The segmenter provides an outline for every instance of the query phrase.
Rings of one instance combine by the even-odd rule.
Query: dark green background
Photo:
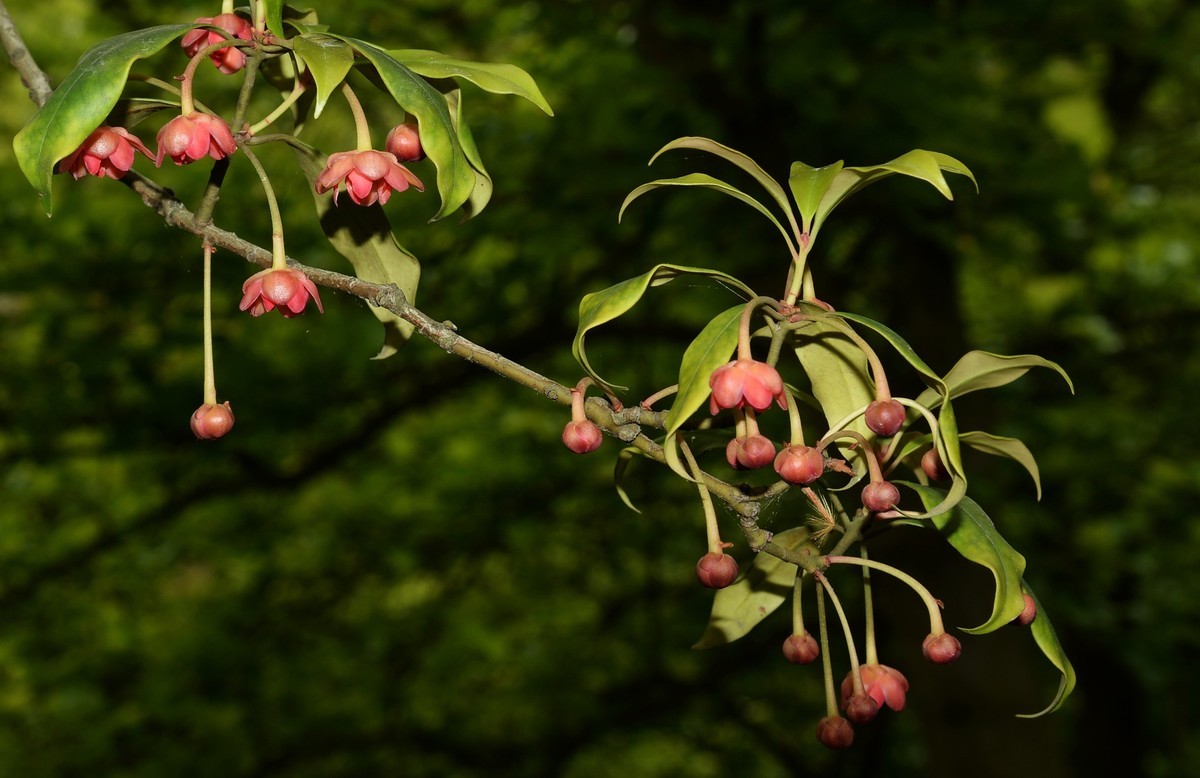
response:
[[[717,267],[777,294],[786,262],[773,228],[733,200],[697,191],[651,194],[615,223],[620,199],[642,181],[704,169],[744,182],[701,156],[677,153],[645,169],[652,152],[678,135],[706,135],[750,154],[781,178],[790,162],[877,164],[917,146],[956,155],[976,172],[982,193],[956,179],[954,204],[919,182],[890,179],[844,205],[824,232],[813,259],[820,297],[899,329],[938,371],[967,349],[1044,354],[1072,373],[1077,397],[1048,371],[959,404],[960,425],[1024,438],[1041,462],[1046,493],[1038,504],[1027,476],[1003,460],[969,459],[973,493],[1029,562],[1028,574],[1078,669],[1080,686],[1060,714],[1030,722],[1012,717],[1044,706],[1058,678],[1019,627],[965,641],[960,663],[935,669],[921,659],[922,607],[903,587],[878,585],[882,657],[910,678],[909,708],[860,729],[855,749],[834,756],[812,738],[822,707],[820,669],[787,666],[777,649],[789,626],[781,613],[729,648],[692,652],[710,607],[691,570],[705,543],[696,495],[659,468],[638,463],[628,485],[644,514],[626,511],[610,487],[615,442],[590,457],[571,457],[557,441],[567,412],[417,340],[390,361],[372,362],[381,332],[363,304],[329,292],[324,316],[251,319],[235,310],[247,264],[220,253],[215,274],[218,389],[237,411],[237,428],[220,443],[195,442],[186,421],[201,399],[199,248],[112,181],[55,179],[56,215],[49,221],[2,143],[0,301],[0,774],[16,776],[749,776],[824,775],[950,776],[1183,775],[1200,773],[1195,664],[1200,646],[1197,432],[1200,197],[1200,9],[1182,0],[731,2],[709,12],[691,3],[414,1],[311,3],[334,28],[396,48],[435,48],[472,59],[514,61],[535,75],[558,115],[467,88],[468,115],[497,187],[493,205],[474,222],[423,224],[436,208],[432,195],[398,194],[388,206],[402,240],[425,261],[419,304],[474,339],[565,382],[579,377],[569,351],[579,297],[665,261]],[[671,382],[681,346],[731,297],[679,283],[594,339],[594,363],[639,396]],[[8,3],[34,55],[57,82],[90,43],[123,30],[217,13],[217,5],[71,0]],[[906,529],[876,553],[919,574],[944,601],[950,625],[980,624],[989,612],[991,579],[930,536]],[[265,152],[282,196],[290,253],[310,264],[344,267],[309,224],[312,201],[285,153]],[[264,245],[270,230],[254,176],[235,163],[217,221]],[[3,69],[4,131],[10,137],[33,111],[16,74]],[[313,138],[331,151],[354,143],[343,104],[334,100]],[[194,203],[203,171],[171,169],[154,174]],[[221,106],[228,82],[202,67],[200,99]],[[140,68],[170,78],[185,65],[175,48]],[[377,136],[397,117],[376,100]],[[772,508],[777,526],[789,526],[793,503]]]

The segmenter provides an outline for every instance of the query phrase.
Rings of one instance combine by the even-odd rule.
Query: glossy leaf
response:
[[[913,150],[891,161],[880,165],[845,168],[837,173],[818,205],[813,222],[812,232],[815,234],[833,209],[847,197],[874,182],[896,174],[909,176],[931,183],[946,199],[953,200],[953,195],[943,175],[942,170],[966,176],[978,187],[973,174],[961,161],[944,154],[922,150]]]
[[[1025,607],[1020,581],[1026,566],[1025,559],[1003,539],[991,520],[979,505],[965,496],[953,509],[932,519],[937,529],[964,558],[989,569],[994,576],[996,587],[992,614],[983,624],[974,628],[963,628],[966,633],[977,634],[991,632],[1015,619]],[[940,489],[910,482],[896,482],[913,489],[929,510],[946,499],[946,492]]]
[[[770,211],[758,201],[735,187],[706,174],[696,173],[676,178],[656,180],[642,185],[631,191],[622,204],[618,216],[620,222],[626,209],[635,199],[648,192],[662,187],[671,186],[698,187],[710,189],[726,194],[749,205],[770,220],[782,234],[790,249],[793,249],[792,240],[786,229]]]
[[[1060,643],[1056,633],[1043,606],[1027,583],[1022,580],[1023,590],[1031,596],[1037,605],[1038,615],[1030,626],[1035,642],[1049,660],[1063,675],[1058,689],[1050,704],[1044,710],[1031,714],[1019,714],[1018,718],[1036,718],[1053,712],[1059,709],[1074,689],[1076,682],[1075,672]]]
[[[512,64],[475,62],[453,59],[437,51],[409,49],[390,51],[391,56],[417,74],[425,77],[434,79],[457,78],[464,79],[489,92],[499,94],[512,94],[528,100],[548,115],[553,116],[553,110],[542,94],[534,79],[524,70]]]
[[[174,24],[134,31],[101,41],[86,52],[45,104],[15,136],[13,143],[18,163],[26,177],[41,196],[46,215],[52,214],[51,177],[56,163],[76,150],[92,131],[101,125],[120,97],[133,63],[157,52],[198,24]]]
[[[966,353],[943,378],[951,399],[975,391],[1003,386],[1016,380],[1036,366],[1054,370],[1066,381],[1073,394],[1073,384],[1064,369],[1056,363],[1035,355],[1023,355],[1007,356],[977,350]],[[941,400],[935,393],[925,392],[917,400],[929,408]]]
[[[711,393],[709,378],[714,370],[728,362],[738,343],[741,316],[746,306],[739,305],[722,312],[712,319],[686,349],[681,361],[678,382],[679,388],[665,420],[666,434],[672,434],[705,403]]]
[[[294,52],[302,59],[312,75],[316,88],[316,97],[314,105],[314,118],[319,117],[327,101],[334,91],[341,85],[352,66],[354,61],[353,49],[344,41],[324,34],[304,34],[293,39]]]
[[[445,217],[466,203],[474,193],[476,182],[475,170],[471,166],[458,139],[458,133],[444,97],[425,80],[396,60],[387,52],[365,41],[338,35],[337,37],[349,43],[373,65],[384,85],[401,108],[415,116],[418,122],[423,149],[438,170],[437,183],[442,203],[433,220]]]
[[[782,187],[747,155],[706,138],[693,136],[687,136],[672,141],[657,151],[651,159],[649,164],[653,164],[656,159],[666,151],[680,149],[691,149],[704,151],[720,157],[732,163],[748,173],[765,188],[794,225],[794,218],[792,208]]]
[[[1037,493],[1037,500],[1041,499],[1042,491],[1038,466],[1034,457],[1025,444],[1020,439],[992,435],[981,431],[972,431],[959,434],[959,440],[974,449],[989,454],[1010,458],[1022,465],[1027,471],[1034,481]]]
[[[743,576],[732,585],[716,592],[709,621],[703,634],[693,649],[704,649],[730,643],[744,636],[792,595],[797,567],[765,553],[758,553]],[[790,550],[800,549],[809,539],[809,530],[805,527],[796,527],[776,534],[772,541]]]
[[[866,357],[860,348],[833,323],[817,320],[805,323],[794,331],[795,352],[810,381],[812,392],[820,404],[830,428],[875,399],[875,388],[868,369]],[[867,428],[863,417],[859,416],[846,427],[868,437],[875,435]],[[861,460],[861,454],[851,454],[852,458]]]
[[[292,144],[300,166],[309,182],[309,188],[313,193],[319,222],[332,247],[352,264],[356,276],[365,281],[380,284],[395,284],[404,294],[408,303],[414,303],[420,275],[420,262],[396,241],[385,213],[378,203],[371,206],[335,206],[331,197],[315,195],[315,182],[325,165],[325,158],[313,149],[304,149],[298,144]],[[371,305],[370,310],[385,326],[384,344],[374,359],[384,359],[394,354],[411,336],[414,326],[387,310]]]
[[[802,228],[805,233],[809,232],[820,202],[838,174],[844,167],[843,160],[820,168],[815,168],[798,161],[792,163],[789,178],[789,187],[802,218]]]
[[[892,329],[881,323],[861,315],[845,312],[835,312],[830,315],[861,324],[882,335],[899,354],[930,383],[940,388],[943,384],[942,378],[924,362],[906,340]]]
[[[708,277],[740,291],[748,299],[755,295],[751,290],[735,278],[715,270],[660,263],[642,275],[626,280],[606,289],[586,295],[581,300],[579,310],[579,323],[572,347],[575,358],[592,378],[609,389],[624,389],[602,379],[589,364],[585,353],[584,340],[588,331],[617,318],[633,308],[649,288],[666,284],[683,275]]]
[[[285,36],[285,31],[283,25],[283,10],[284,4],[283,0],[261,0],[265,15],[265,19],[267,27],[273,33],[281,38]]]
[[[461,90],[453,89],[444,94],[462,149],[475,174],[475,183],[470,196],[463,207],[465,219],[469,219],[480,213],[491,199],[493,188],[493,180],[485,169],[469,126],[463,114]]]

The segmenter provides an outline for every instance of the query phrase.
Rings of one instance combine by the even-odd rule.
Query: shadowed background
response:
[[[1194,456],[1200,202],[1200,8],[1180,0],[1098,0],[1086,4],[733,1],[710,13],[685,2],[311,2],[334,28],[387,45],[520,64],[537,79],[558,116],[466,86],[467,113],[497,189],[492,205],[474,222],[423,224],[436,209],[432,194],[401,193],[387,205],[400,239],[424,261],[418,305],[471,338],[566,383],[580,375],[569,354],[579,296],[666,262],[722,268],[769,294],[781,290],[786,260],[772,226],[734,201],[697,190],[650,194],[616,224],[617,205],[636,184],[703,168],[748,188],[730,169],[677,151],[646,170],[652,152],[679,135],[704,135],[746,152],[781,179],[790,162],[877,164],[918,146],[954,155],[974,169],[982,192],[954,179],[954,204],[919,182],[891,178],[841,206],[812,257],[821,298],[891,324],[940,372],[968,348],[1046,355],[1071,372],[1077,397],[1048,371],[959,403],[960,425],[1023,438],[1041,462],[1045,498],[1011,462],[971,458],[972,492],[1016,548],[1079,673],[1079,687],[1062,712],[1032,722],[1012,717],[1044,706],[1058,678],[1020,628],[965,640],[959,663],[935,669],[921,659],[922,607],[903,587],[877,583],[882,659],[909,676],[909,709],[860,728],[854,749],[834,756],[812,738],[823,707],[819,667],[793,668],[778,653],[790,625],[780,612],[733,646],[694,653],[711,600],[693,579],[705,538],[696,494],[655,466],[636,462],[627,485],[643,514],[624,509],[611,487],[614,440],[589,458],[569,455],[557,440],[567,412],[417,340],[388,361],[371,362],[382,335],[363,303],[327,293],[325,316],[251,319],[235,310],[250,265],[219,253],[215,270],[217,388],[237,412],[237,428],[219,443],[195,442],[186,422],[201,400],[200,253],[196,238],[168,229],[127,190],[111,181],[55,179],[56,217],[47,221],[5,144],[0,144],[0,356],[0,773],[17,776],[786,776],[791,774],[921,776],[1187,775],[1200,771],[1196,680],[1185,670],[1198,652],[1200,466]],[[718,290],[675,283],[588,341],[594,365],[639,397],[673,382],[679,351],[711,315],[734,302]],[[88,45],[124,30],[215,14],[218,4],[181,4],[169,19],[158,2],[9,2],[32,53],[57,84]],[[948,624],[971,627],[987,618],[992,580],[931,537],[903,529],[875,555],[916,571],[945,602]],[[312,226],[312,202],[285,151],[263,150],[281,196],[290,254],[307,263],[345,269]],[[270,242],[267,213],[249,166],[235,162],[215,221],[262,245]],[[345,104],[334,99],[312,137],[330,152],[354,144]],[[9,138],[34,111],[15,73],[3,68],[4,132]],[[171,168],[154,174],[194,204],[204,172]],[[177,75],[185,62],[175,47],[136,69]],[[197,90],[220,107],[224,81],[206,65]],[[781,529],[793,521],[797,504],[785,499],[766,511]],[[398,116],[376,100],[377,140]],[[920,386],[906,374],[895,388],[914,395]],[[161,119],[137,128],[148,140]]]

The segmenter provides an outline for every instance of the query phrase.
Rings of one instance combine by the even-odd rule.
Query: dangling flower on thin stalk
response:
[[[131,168],[137,151],[151,159],[155,157],[146,146],[135,136],[123,128],[104,125],[93,131],[77,149],[58,163],[58,171],[70,173],[77,180],[87,175],[117,179],[123,178]]]

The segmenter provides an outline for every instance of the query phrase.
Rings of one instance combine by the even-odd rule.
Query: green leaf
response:
[[[493,181],[485,169],[469,126],[463,114],[461,90],[453,89],[443,94],[451,114],[461,147],[475,174],[475,184],[471,194],[464,206],[464,219],[470,219],[482,211],[490,200],[493,190]]]
[[[1028,584],[1022,580],[1023,590],[1031,596],[1037,605],[1038,615],[1030,626],[1035,642],[1050,661],[1063,675],[1058,689],[1050,704],[1040,712],[1029,714],[1019,714],[1018,718],[1036,718],[1053,712],[1059,709],[1074,689],[1076,682],[1076,677],[1074,669],[1062,648],[1055,631],[1042,605]]]
[[[709,621],[703,634],[693,649],[704,649],[730,643],[744,636],[792,595],[797,567],[771,555],[759,552],[745,574],[732,585],[718,591],[715,595]],[[774,542],[790,550],[797,550],[808,541],[810,532],[806,527],[797,527],[776,534],[773,538]]]
[[[283,0],[262,0],[267,28],[281,38],[285,36],[285,31],[283,25],[283,8],[284,4]]]
[[[621,206],[618,216],[620,222],[627,207],[641,195],[664,186],[693,186],[711,189],[728,195],[749,205],[769,219],[783,235],[790,248],[792,248],[791,238],[785,228],[771,212],[757,200],[734,187],[707,174],[695,173],[676,178],[656,180],[642,185],[633,190],[625,199]]]
[[[972,431],[959,434],[960,441],[979,451],[994,455],[1007,457],[1014,460],[1025,467],[1035,483],[1037,494],[1037,500],[1041,499],[1042,491],[1038,466],[1034,457],[1025,444],[1020,439],[992,435],[981,431]]]
[[[812,392],[820,404],[830,428],[875,399],[875,390],[864,353],[835,323],[816,320],[803,324],[794,331],[795,352],[810,381]],[[846,427],[869,438],[875,435],[860,416]],[[862,464],[862,454],[846,450],[848,456]]]
[[[453,59],[437,51],[410,49],[390,51],[391,56],[414,72],[424,77],[437,79],[450,78],[462,78],[491,93],[516,95],[530,101],[548,115],[553,116],[553,110],[542,94],[534,79],[524,70],[512,64],[475,62]]]
[[[587,373],[598,383],[611,390],[623,390],[627,388],[614,385],[601,378],[589,364],[584,347],[584,340],[587,332],[596,327],[619,317],[633,308],[649,288],[666,284],[683,275],[698,276],[712,278],[742,292],[748,300],[754,296],[754,292],[733,277],[715,270],[669,264],[659,264],[640,276],[629,279],[603,290],[585,295],[580,302],[578,327],[572,346],[573,355]]]
[[[808,234],[812,225],[812,221],[821,200],[837,175],[843,169],[844,163],[840,161],[821,168],[813,168],[800,161],[793,162],[789,177],[789,186],[803,221],[803,231]]]
[[[665,430],[668,435],[673,433],[704,404],[710,393],[709,378],[715,369],[728,362],[738,343],[741,316],[746,306],[738,305],[720,313],[712,319],[686,349],[680,364],[677,394],[665,420]]]
[[[1074,394],[1073,384],[1064,369],[1056,363],[1035,355],[1004,356],[976,350],[966,353],[943,378],[951,399],[975,391],[1002,386],[1017,380],[1034,367],[1050,368],[1060,374]],[[942,399],[935,394],[927,392],[918,397],[918,402],[932,408]]]
[[[304,62],[311,73],[316,86],[316,98],[314,108],[314,118],[319,117],[328,99],[341,84],[353,65],[354,59],[353,51],[349,44],[342,40],[324,34],[304,34],[293,38],[294,51]]]
[[[979,505],[969,498],[963,497],[954,509],[931,519],[937,529],[964,558],[989,569],[993,574],[996,585],[993,612],[987,621],[975,628],[963,628],[969,634],[981,634],[993,631],[1015,619],[1025,607],[1020,583],[1026,563],[1024,558],[1003,539],[991,520]],[[910,482],[896,481],[917,492],[927,510],[944,501],[946,494],[943,490]]]
[[[942,173],[943,170],[968,177],[978,187],[973,174],[963,163],[945,154],[923,150],[913,150],[889,162],[880,165],[844,168],[835,175],[816,209],[812,231],[814,235],[834,208],[847,197],[874,182],[896,174],[906,175],[928,182],[949,200],[953,200],[953,195]]]
[[[302,170],[309,181],[321,227],[333,248],[351,263],[358,278],[371,283],[397,285],[409,303],[414,303],[420,272],[420,262],[394,239],[388,219],[381,206],[335,206],[331,198],[315,194],[315,182],[325,165],[325,158],[314,149],[306,148],[297,142],[291,144]],[[384,359],[394,354],[411,336],[414,327],[388,310],[371,305],[370,310],[385,326],[385,342],[375,359]]]
[[[778,204],[794,225],[794,215],[783,188],[755,162],[745,154],[703,137],[687,136],[672,141],[657,151],[651,159],[649,164],[653,164],[656,159],[666,151],[678,149],[693,149],[708,152],[727,160],[748,173],[763,186]]]
[[[134,31],[101,41],[86,52],[46,103],[15,136],[13,143],[18,163],[26,177],[41,196],[46,215],[52,214],[51,178],[55,164],[74,151],[102,122],[118,101],[133,63],[156,53],[169,43],[200,25],[192,24],[174,24]]]
[[[122,98],[117,102],[106,118],[105,123],[130,129],[154,114],[164,110],[171,110],[177,112],[181,109],[179,102],[166,100],[146,98]]]
[[[835,312],[830,314],[846,320],[857,322],[869,328],[882,335],[896,351],[908,361],[910,365],[927,379],[927,383],[931,383],[936,387],[941,387],[943,383],[941,377],[924,362],[906,340],[893,330],[881,323],[861,315],[845,312]]]
[[[425,80],[396,60],[385,51],[361,40],[338,35],[337,37],[349,43],[372,64],[389,92],[401,108],[414,115],[418,121],[423,150],[438,170],[437,181],[442,205],[432,220],[443,218],[459,208],[471,198],[476,186],[476,173],[467,159],[458,137],[458,132],[444,97]]]

